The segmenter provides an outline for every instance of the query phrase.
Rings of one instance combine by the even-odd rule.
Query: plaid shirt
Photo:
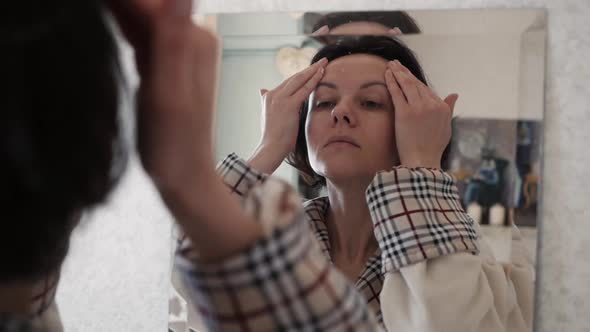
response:
[[[379,299],[379,295],[383,286],[384,276],[382,269],[381,256],[381,250],[379,248],[367,261],[364,269],[359,276],[355,284],[356,289],[362,294],[372,312],[375,314],[379,323],[383,326],[383,323]],[[329,207],[329,201],[327,197],[320,197],[304,203],[304,210],[313,233],[320,244],[320,247],[325,257],[331,262],[332,260],[330,253],[331,250],[326,222],[326,218]]]
[[[257,172],[235,154],[231,154],[218,166],[218,171],[231,190],[241,196],[247,213],[254,214],[265,230],[265,235],[249,248],[216,264],[200,262],[188,239],[183,239],[178,252],[176,266],[184,274],[186,283],[208,327],[214,330],[241,330],[248,331],[271,330],[380,330],[384,328],[379,297],[386,274],[416,263],[459,252],[478,253],[477,236],[472,220],[462,210],[453,179],[447,174],[438,170],[421,168],[413,169],[398,167],[386,172],[379,172],[367,190],[366,196],[374,226],[374,232],[380,248],[367,262],[365,268],[354,286],[331,264],[329,243],[325,218],[330,202],[324,197],[306,202],[303,209],[288,209],[286,202],[298,202],[299,197],[289,185]]]

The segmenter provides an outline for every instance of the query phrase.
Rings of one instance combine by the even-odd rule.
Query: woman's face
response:
[[[305,129],[309,161],[315,172],[334,182],[356,178],[370,181],[377,171],[387,169],[399,164],[395,141],[393,104],[384,79],[387,61],[379,57],[366,54],[356,54],[342,57],[332,61],[327,65],[325,73],[317,88],[311,95],[309,101],[309,110]]]

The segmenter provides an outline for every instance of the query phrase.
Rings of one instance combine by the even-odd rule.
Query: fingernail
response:
[[[328,25],[324,25],[312,33],[311,36],[318,36],[326,34],[329,32],[329,27]]]
[[[396,59],[395,61],[394,61],[396,65],[401,66],[402,65],[400,61]]]
[[[403,34],[401,30],[400,29],[396,27],[397,28],[390,29],[388,32],[389,34],[393,36],[397,36]]]
[[[329,61],[325,58],[321,58],[323,59],[318,60],[314,65],[318,67],[324,67],[328,62]]]

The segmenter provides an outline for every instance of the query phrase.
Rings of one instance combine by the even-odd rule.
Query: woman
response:
[[[2,47],[0,84],[2,91],[0,103],[4,118],[0,123],[0,182],[2,186],[0,200],[2,208],[0,238],[0,331],[24,330],[61,331],[62,325],[54,299],[58,285],[62,263],[67,255],[71,234],[80,221],[83,213],[105,201],[109,193],[123,173],[127,155],[119,129],[118,113],[120,70],[115,39],[109,27],[100,1],[83,1],[61,0],[49,3],[43,1],[10,3],[10,10],[4,10],[0,40]]]
[[[419,64],[408,48],[389,37],[360,37],[324,47],[313,59],[313,65],[270,91],[262,91],[264,103],[264,131],[259,146],[248,162],[232,154],[222,162],[219,171],[232,192],[246,196],[245,205],[262,224],[266,234],[263,239],[225,260],[210,265],[198,259],[187,241],[180,256],[179,267],[185,271],[200,309],[213,328],[265,330],[306,328],[372,330],[380,327],[390,331],[528,331],[532,323],[532,275],[524,257],[517,256],[513,265],[506,269],[494,259],[479,237],[475,224],[462,209],[453,179],[440,169],[441,156],[450,138],[452,110],[458,97],[455,93],[442,100],[428,87]],[[305,202],[303,212],[296,209],[297,199],[285,194],[288,190],[266,179],[291,152],[289,161],[309,178],[326,185],[328,196]],[[361,303],[349,286],[353,282],[364,299]],[[315,240],[308,240],[310,227]],[[304,100],[307,106],[299,110]]]
[[[212,114],[218,52],[217,39],[210,33],[192,24],[190,3],[167,0],[99,1],[60,0],[6,3],[0,25],[0,74],[2,120],[0,124],[0,180],[2,184],[0,226],[0,332],[56,332],[64,330],[55,301],[61,267],[68,252],[71,234],[80,222],[82,213],[102,205],[122,175],[128,158],[118,114],[122,79],[117,46],[111,23],[104,9],[108,5],[135,49],[141,81],[138,97],[138,134],[140,138],[140,156],[147,173],[152,176],[169,208],[177,217],[184,213],[176,187],[171,185],[181,172],[178,164],[202,175],[214,170],[213,163],[195,162],[194,155],[177,151],[208,151],[207,138],[199,129],[205,114]],[[218,202],[227,195],[221,182],[211,186],[210,198]],[[245,220],[234,217],[239,205],[225,210],[234,215],[217,214],[224,220]],[[229,240],[228,250],[240,242]],[[199,75],[187,73],[186,68],[193,68]],[[191,230],[198,227],[193,224],[184,227]],[[225,252],[217,246],[216,254]],[[200,234],[207,235],[208,228]],[[172,126],[173,133],[166,132]]]

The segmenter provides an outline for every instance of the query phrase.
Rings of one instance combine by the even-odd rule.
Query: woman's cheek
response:
[[[308,150],[310,152],[315,151],[317,146],[319,137],[318,136],[321,131],[320,121],[317,117],[317,114],[311,113],[309,115],[306,122],[306,129],[305,131]]]
[[[373,130],[368,131],[367,134],[370,138],[372,146],[376,149],[375,153],[382,155],[387,159],[391,158],[392,154],[397,156],[397,149],[395,141],[395,137],[394,122],[390,119],[384,118],[377,121],[373,121],[372,126]]]

